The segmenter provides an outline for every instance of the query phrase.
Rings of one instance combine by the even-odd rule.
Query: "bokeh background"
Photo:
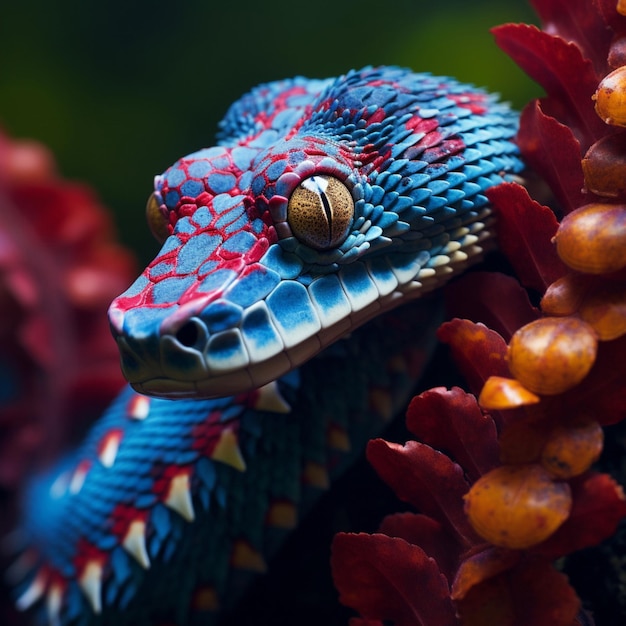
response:
[[[536,20],[525,0],[489,0],[430,2],[419,0],[317,0],[313,1],[275,0],[184,0],[177,2],[158,0],[28,0],[2,3],[0,15],[0,126],[13,136],[40,139],[55,152],[63,176],[88,182],[113,211],[122,241],[136,250],[143,264],[157,249],[144,223],[144,208],[154,177],[182,155],[212,144],[216,126],[229,104],[255,84],[298,74],[314,77],[333,76],[367,64],[395,64],[455,77],[495,90],[519,108],[540,91],[494,44],[489,28],[500,23]]]

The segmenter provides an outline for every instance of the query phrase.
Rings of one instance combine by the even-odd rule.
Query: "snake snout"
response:
[[[192,348],[198,348],[198,344],[203,333],[200,330],[200,326],[204,331],[204,327],[199,324],[197,320],[190,320],[182,326],[175,334],[175,338],[183,347]]]
[[[111,327],[119,348],[122,369],[126,379],[138,390],[157,394],[164,381],[181,387],[181,392],[193,382],[208,377],[208,370],[205,354],[209,339],[209,333],[204,323],[195,316],[182,320],[171,315],[171,310],[163,309],[153,309],[149,322],[145,324],[146,310],[144,310],[144,326],[138,327],[139,314],[134,310],[124,312],[110,311]]]

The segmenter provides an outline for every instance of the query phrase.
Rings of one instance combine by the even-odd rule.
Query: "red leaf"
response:
[[[502,337],[482,324],[460,319],[453,319],[440,327],[437,333],[439,339],[450,346],[455,363],[467,381],[472,392],[478,395],[486,379],[493,375],[495,376],[510,377],[510,373],[505,359],[507,351],[507,346]]]
[[[534,26],[522,24],[506,24],[493,29],[497,45],[507,53],[528,75],[545,89],[549,97],[546,102],[551,114],[574,130],[585,150],[606,131],[605,125],[595,113],[591,98],[597,87],[598,79],[589,60],[584,59],[578,46],[561,38],[542,31]]]
[[[564,575],[558,572],[547,561],[534,559],[522,563],[472,588],[464,599],[456,604],[464,626],[483,626],[490,624],[501,626],[572,626],[580,606],[580,602]]]
[[[479,541],[468,521],[463,510],[463,496],[467,493],[469,486],[464,477],[462,469],[443,454],[424,444],[414,441],[408,441],[404,446],[378,439],[369,442],[366,453],[368,460],[380,476],[394,491],[400,500],[411,503],[418,511],[431,517],[443,524],[455,537],[466,545],[471,545]]]
[[[461,466],[472,482],[498,464],[498,444],[496,428],[492,418],[484,415],[478,406],[475,397],[456,387],[449,391],[443,388],[431,389],[413,398],[407,410],[407,427],[421,441],[432,447],[445,452]]]
[[[356,610],[367,620],[388,620],[399,626],[425,626],[458,624],[445,577],[440,573],[434,560],[427,557],[423,550],[401,539],[379,534],[350,534],[340,533],[333,540],[331,563],[334,581],[342,603]]]
[[[521,116],[517,141],[524,158],[537,174],[547,182],[559,203],[563,213],[568,213],[589,201],[583,193],[584,179],[581,162],[581,151],[579,142],[570,128],[544,112],[544,105],[539,101],[532,101],[524,109]]]
[[[591,8],[588,0],[531,0],[532,5],[542,21],[542,30],[574,42],[581,48],[582,54],[593,62],[596,73],[600,75],[607,73],[607,58],[612,35],[599,12]],[[610,0],[612,11],[615,15],[615,0]]]
[[[454,601],[462,600],[473,587],[514,566],[518,563],[521,557],[521,552],[488,545],[490,546],[465,559],[459,568],[452,587],[452,597]]]
[[[476,271],[467,273],[451,283],[445,288],[446,310],[451,316],[469,319],[475,322],[481,322],[508,340],[517,329],[538,318],[539,312],[531,304],[527,293],[515,278],[498,272],[484,272]]]
[[[543,294],[548,285],[566,273],[566,267],[558,256],[555,247],[551,241],[558,228],[558,222],[550,209],[532,200],[524,188],[511,182],[492,188],[487,194],[497,214],[497,233],[501,249],[513,266],[517,276],[525,287],[534,289]]]
[[[592,473],[571,482],[573,503],[572,510],[568,519],[553,535],[534,550],[551,558],[557,558],[574,551],[594,545],[613,535],[619,523],[626,515],[626,500],[621,487],[608,474]]]
[[[423,549],[425,553],[436,561],[440,570],[451,584],[457,569],[460,553],[460,546],[453,536],[437,521],[427,516],[408,512],[389,515],[382,521],[379,531],[387,535],[400,538]]]
[[[7,425],[0,438],[0,487],[13,491],[33,470],[35,465],[46,463],[85,429],[87,424],[105,408],[124,384],[119,365],[119,353],[111,336],[105,312],[110,300],[130,283],[135,273],[135,263],[130,253],[116,244],[111,217],[88,187],[61,179],[57,176],[53,157],[44,146],[30,141],[14,141],[0,132],[0,307],[4,333],[0,331],[4,362],[12,364],[10,392],[0,411]]]
[[[616,35],[622,35],[626,30],[626,21],[623,15],[617,12],[617,2],[614,0],[593,0],[592,4],[597,11],[604,19],[608,26],[614,30]],[[611,38],[609,33],[607,36],[607,41],[610,42]]]
[[[626,368],[626,335],[612,341],[600,342],[597,357],[592,369],[585,379],[584,383],[575,387],[564,396],[566,410],[582,414],[586,412],[594,417],[603,426],[614,424],[626,418],[626,395],[623,384],[623,373]]]

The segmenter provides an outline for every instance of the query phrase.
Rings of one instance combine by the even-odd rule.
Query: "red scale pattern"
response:
[[[199,451],[203,455],[210,458],[223,432],[228,429],[237,436],[239,429],[239,418],[223,421],[219,411],[214,411],[204,420],[196,425],[192,431],[193,441],[192,448]]]
[[[487,95],[480,93],[474,93],[470,92],[465,94],[447,94],[447,96],[450,100],[454,101],[457,106],[468,109],[475,115],[484,115],[488,110],[486,103]]]
[[[81,538],[77,543],[76,554],[73,560],[73,564],[77,573],[78,580],[84,573],[86,568],[91,564],[96,563],[104,567],[108,561],[109,557],[108,553],[101,550],[84,538]]]
[[[120,503],[114,509],[111,515],[110,521],[111,525],[111,531],[118,539],[120,544],[124,541],[129,530],[130,525],[136,521],[146,522],[148,518],[148,511],[138,509],[133,506]]]

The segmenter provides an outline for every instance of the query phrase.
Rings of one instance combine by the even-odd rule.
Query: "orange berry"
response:
[[[617,68],[623,65],[626,65],[626,37],[622,36],[614,38],[610,46],[607,60],[610,67],[613,68]],[[626,9],[626,1],[622,0],[619,0],[618,5],[618,12],[620,3]]]
[[[572,503],[569,485],[562,481],[556,481],[546,469],[536,464],[529,465],[508,465],[499,467],[482,476],[472,487],[465,497],[465,511],[471,524],[478,534],[491,543],[498,546],[513,549],[525,549],[543,541],[556,531],[569,515]]]
[[[559,256],[572,269],[585,273],[598,274],[616,271],[626,266],[626,205],[594,203],[583,206],[564,217],[555,236],[556,249]]]
[[[478,401],[480,406],[486,409],[494,409],[499,410],[534,404],[539,402],[540,398],[521,385],[519,380],[495,376],[490,376],[485,383],[480,394]]]
[[[566,479],[582,474],[599,458],[603,445],[603,430],[596,421],[581,421],[569,426],[562,426],[555,429],[550,435],[542,451],[541,460],[543,467],[556,477]]]
[[[603,137],[590,147],[582,161],[582,166],[586,188],[594,194],[609,197],[617,197],[626,195],[626,133],[619,133]]]
[[[580,319],[567,317],[546,317],[532,322],[519,329],[510,340],[507,356],[510,370],[514,377],[518,379],[522,385],[533,392],[544,395],[553,395],[562,393],[578,384],[587,374],[594,363],[597,351],[597,339],[595,331],[587,324]]]
[[[609,283],[595,290],[584,299],[579,308],[579,316],[594,329],[600,340],[609,341],[626,334],[626,286],[621,283]]]
[[[548,287],[542,298],[540,305],[542,310],[545,315],[554,316],[563,316],[572,315],[576,313],[590,287],[589,281],[594,279],[582,274],[568,273],[555,281]]]
[[[616,69],[603,78],[598,87],[594,95],[596,112],[605,123],[620,126],[626,126],[626,67],[623,66]]]

